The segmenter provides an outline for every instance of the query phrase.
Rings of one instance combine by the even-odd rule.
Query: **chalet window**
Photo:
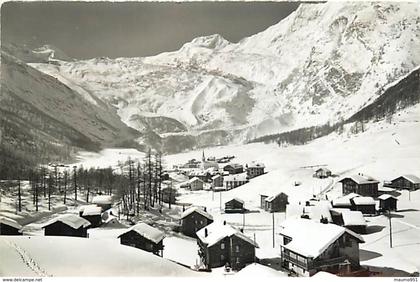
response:
[[[293,259],[297,259],[297,258],[296,254],[291,252],[290,255],[291,258]]]
[[[238,244],[236,247],[236,252],[239,252],[240,248]]]
[[[236,259],[236,263],[238,263],[239,265],[240,261],[239,257],[238,256]]]
[[[225,249],[225,244],[223,243],[221,243],[221,248],[222,250]]]

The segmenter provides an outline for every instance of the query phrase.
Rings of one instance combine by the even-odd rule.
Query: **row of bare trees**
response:
[[[48,166],[41,166],[28,172],[30,192],[35,211],[39,210],[41,201],[47,201],[48,209],[51,210],[54,203],[62,202],[64,204],[70,204],[70,200],[75,205],[79,202],[91,202],[93,195],[103,194],[114,195],[121,200],[122,211],[126,214],[138,214],[143,210],[149,210],[152,208],[161,208],[163,201],[163,191],[162,187],[163,175],[163,170],[162,155],[157,152],[153,153],[150,149],[143,160],[134,160],[130,158],[123,162],[118,162],[117,168],[91,168],[87,169],[82,166],[68,166],[51,164]],[[22,212],[22,197],[21,180],[19,178],[15,186],[17,186],[17,211]]]

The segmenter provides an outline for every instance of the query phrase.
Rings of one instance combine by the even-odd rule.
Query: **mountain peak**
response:
[[[231,43],[220,35],[221,34],[215,34],[211,35],[194,38],[191,42],[185,44],[184,47],[199,47],[217,50],[217,49],[221,49],[225,47]]]

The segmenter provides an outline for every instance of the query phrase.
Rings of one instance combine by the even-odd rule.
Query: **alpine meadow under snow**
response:
[[[312,276],[331,279],[337,276],[420,276],[420,231],[420,101],[420,5],[416,2],[360,2],[303,3],[285,19],[261,32],[233,43],[216,34],[196,38],[178,50],[150,57],[76,60],[49,44],[31,51],[14,45],[2,46],[2,72],[0,104],[0,162],[5,152],[0,177],[0,276],[139,276],[221,278]],[[369,178],[373,184],[366,193],[356,181],[349,197],[344,178]],[[287,197],[283,208],[275,207],[278,194]],[[328,169],[329,175],[316,176],[319,168]],[[299,142],[283,142],[293,135]],[[391,209],[388,199],[399,207]],[[227,164],[239,172],[227,171]],[[239,206],[229,207],[231,199]],[[20,169],[22,174],[7,175]],[[214,178],[221,176],[221,185]],[[257,167],[255,176],[249,172]]]

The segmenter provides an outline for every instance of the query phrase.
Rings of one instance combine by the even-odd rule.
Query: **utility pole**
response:
[[[220,194],[219,208],[221,211],[222,201],[222,189],[219,194]]]
[[[243,212],[243,227],[242,228],[244,232],[245,224],[245,212]]]
[[[74,203],[76,206],[77,196],[77,173],[76,171],[77,167],[75,166],[73,166],[74,174],[73,178],[74,182],[74,186],[75,196]]]
[[[391,217],[391,213],[392,212],[388,211],[388,215],[389,223],[390,235],[389,233],[390,237],[390,248],[394,247],[392,245],[392,228]]]
[[[275,221],[274,212],[272,212],[272,238],[273,248],[275,248]]]
[[[21,212],[22,203],[21,196],[21,184],[20,175],[18,178],[18,211]]]

